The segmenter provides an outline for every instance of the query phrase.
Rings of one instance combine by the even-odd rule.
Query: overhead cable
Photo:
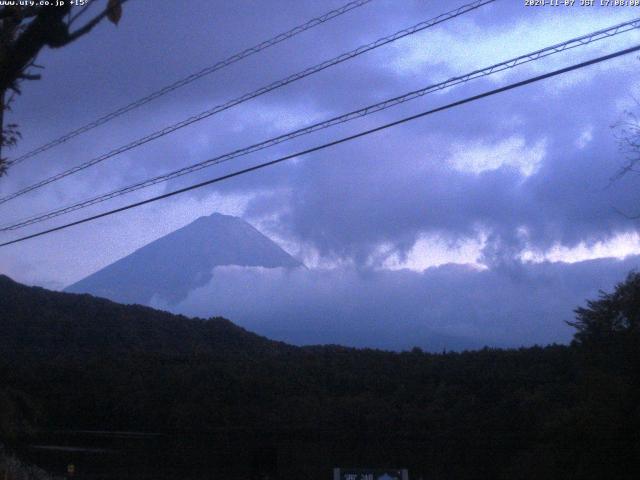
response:
[[[410,116],[367,130],[282,157],[199,183],[111,210],[62,225],[8,241],[0,244],[1,247],[21,242],[105,217],[180,194],[197,189],[281,163],[294,158],[302,156],[344,143],[442,111],[446,110],[504,92],[583,68],[635,52],[640,51],[640,45],[638,45],[587,61],[513,83],[450,103],[446,105]]]
[[[367,52],[457,17],[495,1],[496,0],[477,0],[433,18],[367,44],[272,83],[268,85],[224,103],[169,126],[87,161],[0,198],[0,205],[39,188],[77,173],[122,153],[128,151],[169,134],[194,123],[200,121],[252,99],[297,81],[333,66],[354,58]]]
[[[575,38],[480,69],[385,100],[281,135],[166,173],[67,206],[31,216],[0,227],[0,232],[15,230],[84,208],[145,188],[180,177],[187,174],[271,147],[284,142],[393,107],[421,97],[427,94],[455,86],[477,78],[484,77],[570,49],[581,46],[635,29],[640,28],[640,17],[633,20],[619,24]]]
[[[22,155],[7,162],[8,166],[18,164],[26,160],[106,123],[126,113],[193,82],[198,79],[229,66],[239,61],[280,43],[301,33],[342,15],[352,10],[371,2],[373,0],[356,0],[348,3],[337,9],[333,10],[262,42],[232,55],[227,58],[179,80],[97,119],[65,134]]]

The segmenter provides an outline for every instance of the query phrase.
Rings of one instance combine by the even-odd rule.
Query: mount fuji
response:
[[[121,259],[67,287],[64,291],[72,293],[87,293],[122,303],[150,304],[152,299],[161,301],[169,306],[174,305],[185,299],[192,290],[205,285],[211,281],[213,267],[234,265],[273,268],[294,268],[304,266],[271,240],[245,221],[236,217],[215,213],[209,216],[201,217],[190,224],[152,242]]]

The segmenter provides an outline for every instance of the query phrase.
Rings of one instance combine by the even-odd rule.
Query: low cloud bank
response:
[[[221,315],[250,330],[269,337],[300,345],[328,343],[399,350],[417,346],[432,351],[465,349],[485,346],[504,347],[569,342],[573,331],[564,322],[573,318],[573,309],[596,297],[599,289],[609,290],[640,263],[640,255],[621,260],[601,259],[569,264],[563,263],[515,264],[480,271],[463,265],[445,265],[420,272],[407,271],[341,269],[323,270],[220,267],[214,269],[212,282],[191,292],[185,301],[170,307],[156,299],[153,306],[189,315],[204,317]]]

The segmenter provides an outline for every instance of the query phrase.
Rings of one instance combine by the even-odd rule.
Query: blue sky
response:
[[[622,279],[636,265],[640,247],[637,224],[617,211],[640,212],[639,180],[632,176],[609,182],[624,163],[612,127],[639,98],[640,59],[632,55],[434,115],[387,131],[228,182],[0,250],[0,271],[26,283],[60,289],[167,233],[213,211],[242,216],[304,262],[317,275],[337,275],[356,291],[355,311],[376,302],[368,296],[401,284],[424,300],[416,302],[397,294],[393,299],[406,320],[406,336],[416,335],[414,328],[508,344],[568,340],[570,333],[563,324],[577,303]],[[1,224],[37,213],[199,161],[356,108],[639,16],[640,7],[524,7],[524,2],[500,0],[491,5],[399,41],[244,104],[0,206]],[[135,0],[127,4],[119,27],[104,23],[93,33],[63,50],[43,52],[38,62],[45,67],[42,80],[25,84],[10,117],[22,127],[23,140],[10,154],[18,155],[120,106],[284,30],[341,5],[342,1],[193,1]],[[465,2],[375,1],[269,50],[198,81],[115,121],[16,166],[0,183],[0,194],[4,195],[158,129],[353,48],[449,10]],[[72,220],[295,151],[533,75],[637,44],[640,36],[634,31],[425,97],[405,105],[324,131],[63,218]],[[260,331],[267,307],[242,310],[222,302],[202,306],[194,295],[185,311],[202,315],[221,312]],[[320,312],[323,305],[346,303],[336,290],[317,296],[313,278],[296,282],[309,288],[291,291],[288,317],[303,315],[295,301],[309,298]],[[549,270],[567,295],[531,294]],[[438,313],[428,314],[441,271],[451,276],[446,295],[438,295]],[[291,340],[274,318],[263,330]],[[354,332],[349,337],[318,334],[317,339],[358,343]],[[380,276],[375,287],[365,288],[361,280],[365,274]],[[330,313],[357,323],[357,316],[340,308]],[[548,335],[534,335],[525,325],[537,321]],[[381,346],[386,328],[366,342]],[[470,293],[493,301],[471,305]],[[491,335],[487,333],[487,318],[498,318]],[[265,276],[264,287],[282,282]],[[317,331],[337,332],[324,324]],[[38,226],[58,225],[62,218]],[[1,241],[16,236],[3,233]]]

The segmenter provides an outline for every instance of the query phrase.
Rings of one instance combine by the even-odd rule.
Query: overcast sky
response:
[[[471,338],[494,322],[494,335],[481,335],[498,345],[567,340],[571,332],[561,323],[583,299],[611,286],[637,265],[640,243],[636,222],[619,213],[640,213],[640,178],[632,176],[609,182],[624,163],[612,127],[640,96],[640,59],[632,55],[472,103],[277,166],[98,221],[0,249],[0,271],[21,282],[60,289],[159,237],[213,211],[242,216],[316,272],[298,284],[288,298],[309,298],[316,284],[348,282],[358,305],[374,309],[373,292],[403,285],[429,299],[416,302],[399,293],[389,298],[415,328]],[[639,16],[640,7],[525,7],[523,1],[500,1],[329,69],[200,122],[0,206],[2,224],[102,193],[439,81]],[[25,83],[9,117],[21,126],[23,140],[8,155],[17,156],[182,77],[345,3],[341,0],[130,1],[118,26],[103,22],[92,34],[61,50],[43,52],[37,62],[45,67],[42,80]],[[152,132],[317,63],[466,3],[443,1],[374,0],[368,4],[268,50],[197,81],[114,121],[17,165],[0,182],[2,196]],[[640,36],[636,30],[413,101],[403,106],[315,134],[14,233],[0,233],[2,241],[203,180],[534,75],[638,44]],[[262,309],[238,310],[218,302],[222,313],[260,320]],[[316,311],[346,299],[326,294],[312,296]],[[362,271],[377,276],[375,289],[362,286]],[[302,307],[292,300],[282,317],[301,315]],[[383,329],[363,343],[385,345]],[[196,296],[188,300],[190,311],[203,315]],[[284,281],[251,271],[270,286]],[[447,292],[436,293],[445,273]],[[342,340],[340,336],[318,336],[318,341]],[[484,301],[471,306],[470,293]],[[531,289],[548,281],[545,291]],[[551,328],[549,336],[532,334]],[[344,319],[355,322],[352,310]]]

